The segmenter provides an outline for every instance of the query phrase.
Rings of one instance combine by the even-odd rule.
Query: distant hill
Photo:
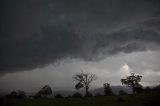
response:
[[[55,94],[53,95],[60,94],[64,96],[69,96],[70,94],[70,96],[74,94],[75,92],[79,92],[83,94],[84,96],[85,91],[84,90],[70,91],[61,90],[59,91],[53,91],[53,94]],[[125,92],[130,93],[132,92],[131,89],[125,86],[111,86],[112,90],[114,94],[119,94],[117,93],[121,90],[124,90]],[[104,89],[102,88],[97,88],[93,90],[90,90],[90,91],[94,96],[94,94],[99,93],[103,95],[104,93]]]
[[[114,94],[118,94],[120,90],[122,90],[130,94],[131,92],[132,94],[132,90],[129,88],[125,86],[111,86],[112,90]],[[99,93],[101,94],[104,94],[104,88],[98,88],[97,89],[90,91],[94,94]]]
[[[73,95],[76,91],[69,91],[61,90],[59,91],[53,91],[53,95],[60,94],[64,96],[64,97]]]

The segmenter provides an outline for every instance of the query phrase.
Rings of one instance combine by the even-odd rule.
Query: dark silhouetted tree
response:
[[[141,89],[142,85],[139,84],[140,80],[141,81],[142,76],[138,75],[135,75],[135,73],[131,73],[131,75],[126,77],[126,79],[121,79],[122,85],[124,84],[131,88],[134,94],[139,92],[140,90],[138,89]]]
[[[48,85],[46,85],[42,88],[41,89],[36,95],[37,96],[45,96],[52,95],[52,90],[50,86]]]
[[[85,96],[88,96],[89,92],[88,92],[91,82],[92,82],[97,79],[96,75],[89,73],[82,73],[84,72],[77,74],[72,78],[77,81],[77,85],[76,83],[75,87],[77,90],[81,88],[84,88],[85,90]]]
[[[109,83],[104,83],[103,85],[104,89],[104,93],[106,96],[110,96],[113,95],[112,88],[111,88]]]

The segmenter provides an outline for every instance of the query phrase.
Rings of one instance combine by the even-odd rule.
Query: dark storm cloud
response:
[[[160,3],[156,0],[44,0],[2,0],[0,10],[1,15],[0,20],[0,50],[1,48],[0,57],[0,73],[3,74],[8,72],[12,72],[24,70],[30,70],[39,67],[43,67],[47,65],[68,57],[73,58],[79,58],[85,60],[95,60],[107,55],[113,55],[117,54],[121,52],[129,53],[135,51],[142,51],[150,49],[153,50],[159,49],[160,41]]]

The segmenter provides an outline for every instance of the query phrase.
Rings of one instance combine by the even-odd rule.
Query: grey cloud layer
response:
[[[79,58],[85,60],[94,60],[99,59],[107,55],[113,55],[117,54],[121,52],[129,53],[135,51],[142,51],[150,49],[155,50],[159,49],[160,39],[160,3],[156,0],[118,0],[120,1],[114,0],[68,0],[70,1],[62,0],[45,0],[47,1],[39,0],[16,0],[11,2],[10,0],[2,0],[0,10],[1,14],[0,21],[0,47],[1,51],[0,54],[0,73],[15,72],[15,71],[28,70],[33,69],[39,67],[43,67],[47,65],[68,57],[73,58]]]

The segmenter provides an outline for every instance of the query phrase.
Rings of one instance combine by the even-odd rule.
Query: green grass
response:
[[[159,103],[160,95],[159,93],[151,93],[149,94],[141,94],[135,95],[121,96],[117,96],[99,97],[77,98],[67,98],[51,99],[47,98],[31,99],[25,98],[27,99],[7,99],[6,102],[6,106],[160,106],[160,101]],[[123,101],[119,101],[119,98],[123,99],[121,100]]]

